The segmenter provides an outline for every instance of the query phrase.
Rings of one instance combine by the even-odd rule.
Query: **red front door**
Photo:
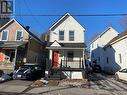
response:
[[[59,58],[58,53],[60,52],[56,51],[53,51],[53,68],[58,68],[58,63],[59,65],[58,60]]]

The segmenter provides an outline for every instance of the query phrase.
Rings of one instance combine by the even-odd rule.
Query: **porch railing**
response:
[[[82,65],[83,61],[81,60],[74,60],[70,61],[66,60],[61,60],[61,68],[77,68],[77,69],[79,68],[83,68],[83,63]]]

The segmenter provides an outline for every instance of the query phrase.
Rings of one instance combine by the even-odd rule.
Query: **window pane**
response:
[[[22,38],[22,31],[17,31],[16,41],[17,40],[21,40]]]
[[[73,52],[68,52],[68,61],[73,61],[73,56],[74,56]]]
[[[74,31],[69,31],[69,41],[74,41]]]
[[[64,40],[64,31],[59,31],[59,40]]]
[[[2,34],[2,40],[7,40],[7,34],[8,32],[7,31],[3,31]]]

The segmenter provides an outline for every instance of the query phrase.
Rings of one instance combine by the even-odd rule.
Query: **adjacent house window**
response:
[[[107,63],[109,63],[109,58],[107,56]]]
[[[74,54],[72,53],[74,52],[68,52],[68,61],[73,61]]]
[[[2,31],[1,41],[2,40],[3,41],[7,41],[8,39],[8,35],[9,31],[6,30]]]
[[[64,40],[64,31],[59,31],[59,40],[62,41]]]
[[[92,48],[94,48],[94,43],[92,43]]]
[[[122,58],[120,53],[119,56],[119,62],[122,63]]]
[[[2,1],[0,2],[1,4],[0,8],[1,6],[1,13],[12,13],[13,11],[13,1]]]
[[[69,41],[74,41],[74,31],[69,31]]]
[[[16,39],[17,41],[21,41],[23,38],[23,32],[20,30],[19,29],[16,33]]]

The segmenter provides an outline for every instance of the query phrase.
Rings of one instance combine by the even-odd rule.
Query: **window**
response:
[[[92,43],[92,48],[94,48],[94,43]]]
[[[1,13],[12,13],[13,9],[13,1],[2,1],[0,2],[1,4]]]
[[[100,64],[100,57],[98,57],[98,61]]]
[[[74,52],[68,52],[68,61],[73,61],[74,54],[72,53]]]
[[[3,31],[2,32],[1,40],[3,41],[7,41],[8,37],[8,32],[10,31],[5,30]]]
[[[69,31],[69,41],[74,41],[74,31]]]
[[[107,63],[109,63],[109,58],[107,56]]]
[[[20,30],[19,29],[16,33],[16,39],[17,41],[21,41],[23,38],[22,39],[23,35],[23,32]]]
[[[64,31],[59,31],[59,40],[62,41],[64,40]]]
[[[119,56],[119,62],[122,63],[122,58],[120,53]]]

